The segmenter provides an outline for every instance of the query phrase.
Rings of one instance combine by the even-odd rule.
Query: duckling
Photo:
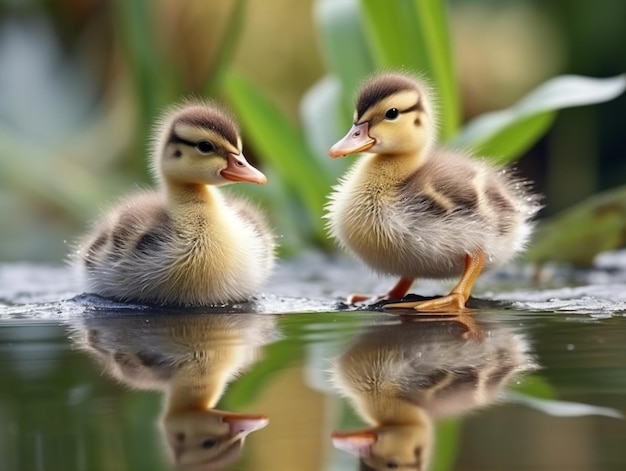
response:
[[[488,326],[476,323],[476,327],[487,332],[478,339],[467,340],[464,335],[469,323],[474,323],[469,314],[464,313],[445,319],[426,319],[414,316],[403,322],[369,327],[334,361],[331,370],[331,380],[338,392],[346,397],[369,428],[353,431],[335,431],[332,435],[333,446],[358,456],[363,466],[359,469],[427,469],[434,443],[434,423],[443,418],[464,414],[472,410],[485,407],[495,402],[508,383],[537,368],[524,334],[502,326]]]
[[[333,159],[354,153],[369,152],[352,166],[330,195],[326,214],[330,235],[378,273],[399,276],[399,282],[385,295],[374,297],[355,293],[347,299],[351,303],[404,297],[416,278],[443,278],[460,277],[460,281],[447,296],[425,301],[387,304],[385,308],[413,308],[418,311],[439,312],[464,310],[474,284],[482,270],[503,265],[524,248],[533,227],[531,219],[539,209],[537,198],[528,191],[526,183],[513,176],[510,170],[498,168],[487,162],[459,152],[438,147],[435,142],[437,117],[429,87],[422,80],[403,73],[384,73],[367,80],[358,93],[353,125],[347,135],[330,148],[329,154]]]
[[[163,399],[159,428],[164,443],[174,464],[183,469],[216,469],[224,467],[240,456],[247,436],[267,425],[270,421],[265,415],[230,412],[215,408],[230,382],[247,370],[261,358],[262,346],[278,338],[273,316],[249,314],[195,314],[175,313],[152,316],[147,324],[144,316],[116,316],[104,312],[94,317],[92,312],[80,325],[75,327],[72,337],[77,345],[104,366],[108,374],[125,385],[136,389],[161,391]]]
[[[151,159],[151,168],[158,182],[158,190],[141,191],[123,200],[107,213],[79,245],[76,257],[86,272],[89,290],[101,296],[127,302],[143,302],[166,305],[200,306],[248,300],[268,278],[274,265],[274,238],[263,215],[252,204],[221,192],[218,187],[237,182],[266,183],[265,175],[249,164],[243,154],[239,130],[233,119],[223,110],[211,103],[187,102],[168,111],[158,124]]]

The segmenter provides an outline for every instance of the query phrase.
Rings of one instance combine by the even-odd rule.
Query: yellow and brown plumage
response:
[[[474,317],[466,313],[440,320],[429,317],[414,317],[409,321],[373,325],[366,328],[332,364],[330,369],[331,381],[339,393],[348,399],[357,414],[367,425],[362,429],[333,432],[333,445],[359,457],[362,465],[361,469],[405,469],[428,470],[435,439],[436,422],[494,404],[501,396],[503,391],[512,381],[537,368],[528,340],[523,333],[501,325],[487,325],[475,321]]]
[[[385,295],[369,300],[404,297],[415,278],[461,278],[459,283],[448,296],[427,301],[390,305],[386,307],[412,307],[418,310],[439,311],[464,309],[473,285],[483,268],[492,268],[507,262],[523,249],[532,230],[531,218],[539,208],[535,197],[528,192],[526,184],[513,176],[511,171],[459,152],[436,146],[436,114],[428,87],[418,79],[405,74],[389,73],[375,76],[366,82],[358,93],[353,126],[346,136],[332,147],[329,153],[334,158],[361,152],[370,153],[358,160],[341,180],[330,197],[327,216],[330,233],[339,243],[379,273],[400,276],[400,281]],[[368,300],[368,295],[353,295],[349,300],[353,302]]]
[[[266,183],[266,177],[245,160],[237,125],[224,111],[210,103],[187,103],[168,112],[157,127],[152,158],[152,169],[159,183],[158,190],[141,191],[124,199],[104,215],[79,246],[77,259],[85,269],[89,291],[115,300],[174,305],[206,305],[246,300],[256,292],[269,276],[274,264],[274,239],[262,214],[247,201],[222,193],[217,187],[235,182]]]
[[[124,385],[134,389],[160,391],[162,396],[161,414],[157,422],[164,447],[178,469],[193,470],[221,469],[241,456],[247,436],[268,425],[268,417],[254,413],[244,413],[218,409],[217,405],[230,383],[250,369],[263,356],[263,346],[277,339],[276,317],[257,314],[227,314],[187,313],[180,311],[151,317],[149,324],[140,316],[111,317],[106,311],[84,318],[73,334],[76,344],[105,367],[104,371]]]

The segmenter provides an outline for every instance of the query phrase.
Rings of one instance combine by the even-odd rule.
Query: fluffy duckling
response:
[[[511,380],[536,368],[530,353],[530,347],[524,335],[502,326],[493,327],[477,326],[488,331],[480,340],[464,338],[470,315],[462,314],[446,320],[424,319],[416,316],[407,322],[374,326],[359,335],[352,345],[334,362],[331,370],[333,385],[351,402],[359,416],[369,424],[369,428],[355,431],[335,431],[332,437],[334,446],[359,457],[362,465],[360,469],[427,469],[434,442],[434,422],[446,417],[456,416],[493,403]]]
[[[78,345],[105,366],[105,371],[123,384],[137,389],[162,391],[163,395],[162,411],[159,421],[161,436],[175,465],[185,470],[216,469],[225,467],[240,457],[247,435],[268,425],[268,417],[258,414],[245,414],[219,410],[215,407],[230,382],[247,370],[261,358],[262,346],[276,339],[278,335],[273,317],[253,314],[187,314],[181,313],[153,316],[147,324],[144,317],[117,317],[105,312],[95,318],[92,312],[72,337]]]
[[[237,125],[224,111],[212,104],[197,102],[175,107],[165,114],[157,127],[151,166],[160,187],[155,191],[142,191],[123,200],[104,216],[79,246],[78,259],[86,270],[89,290],[101,296],[121,301],[142,302],[169,305],[207,305],[248,300],[268,278],[274,264],[274,240],[263,215],[250,203],[220,192],[218,187],[237,182],[266,183],[266,177],[247,162],[242,152],[242,144]]]
[[[460,281],[447,296],[425,301],[385,305],[392,308],[413,308],[419,311],[438,311],[463,310],[476,280],[483,269],[502,265],[523,249],[533,227],[529,221],[539,208],[535,197],[528,192],[525,183],[515,178],[509,170],[497,168],[487,162],[458,152],[437,147],[435,143],[437,118],[429,88],[415,77],[398,73],[388,73],[375,76],[364,84],[358,94],[353,126],[345,137],[330,148],[329,155],[334,158],[362,152],[370,152],[355,163],[334,189],[327,208],[329,232],[339,243],[379,273],[400,276],[399,282],[385,295],[374,298],[358,294],[352,295],[348,302],[372,301],[404,297],[416,278],[443,278],[460,277]]]

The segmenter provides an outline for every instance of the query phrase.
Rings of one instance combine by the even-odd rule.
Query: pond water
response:
[[[79,293],[77,281],[66,268],[25,265],[0,266],[0,469],[4,471],[95,471],[192,469],[342,471],[364,469],[497,470],[626,470],[626,264],[618,264],[600,265],[581,277],[553,277],[550,287],[532,285],[523,269],[488,277],[479,284],[472,314],[465,316],[416,316],[391,314],[378,307],[354,310],[336,301],[353,289],[384,290],[391,281],[375,279],[353,265],[314,258],[281,267],[267,293],[251,303],[214,309],[170,310],[118,305]],[[415,285],[414,290],[430,295],[446,290],[440,284]]]

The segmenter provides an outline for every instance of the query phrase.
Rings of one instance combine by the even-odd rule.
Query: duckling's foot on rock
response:
[[[393,299],[399,299],[404,297],[410,288],[414,280],[411,278],[400,278],[394,287],[393,286],[387,294],[375,296],[362,294],[352,294],[347,299],[347,304],[365,303],[363,304],[371,305],[384,300]]]
[[[445,296],[437,298],[431,300],[411,302],[406,302],[386,304],[383,308],[396,309],[413,309],[420,312],[431,313],[443,313],[448,314],[452,312],[464,312],[468,310],[465,306],[466,298],[463,294],[454,292]]]
[[[394,303],[383,306],[392,309],[400,308],[404,309],[411,308],[419,312],[436,313],[463,312],[467,311],[465,304],[469,298],[473,286],[484,265],[484,253],[479,250],[476,254],[472,255],[468,254],[466,256],[464,272],[460,280],[453,290],[448,295],[430,300],[424,301],[412,302]]]

